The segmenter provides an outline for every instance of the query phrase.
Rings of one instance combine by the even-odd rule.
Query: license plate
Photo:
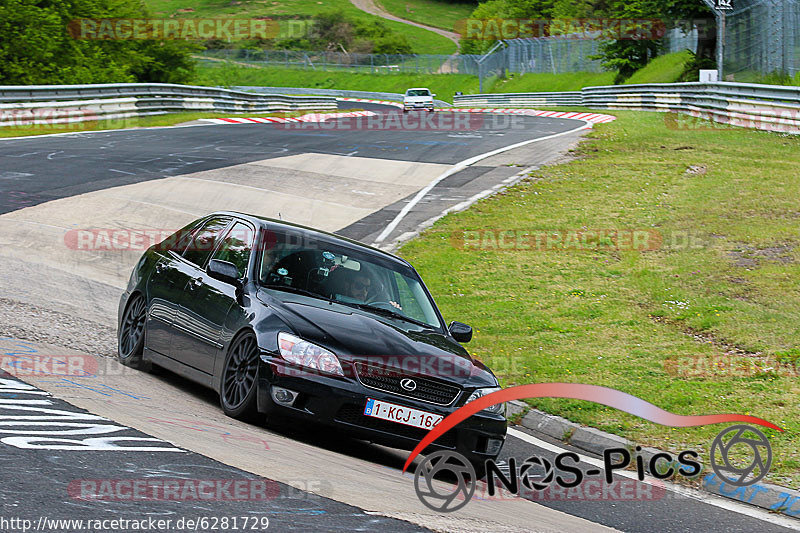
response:
[[[437,425],[443,418],[443,416],[420,410],[374,399],[368,399],[364,412],[365,415],[406,425],[423,429],[431,429]]]

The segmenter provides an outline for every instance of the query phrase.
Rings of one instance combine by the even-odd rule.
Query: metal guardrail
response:
[[[577,105],[593,108],[620,109],[677,112],[731,125],[790,133],[800,133],[800,87],[736,83],[729,82],[709,83],[687,83],[625,85],[588,87],[579,92],[524,93],[464,95],[454,97],[454,106],[461,107],[489,106],[493,107],[536,106],[566,106]]]
[[[310,109],[337,109],[336,99],[328,96],[294,96],[274,94],[266,95],[218,88],[169,84],[94,84],[90,85],[14,86],[0,86],[0,126],[36,124],[48,124],[160,114],[179,111],[202,111],[226,113],[257,113],[280,112]]]
[[[454,106],[461,107],[468,107],[485,106],[496,107],[545,106],[582,105],[582,95],[580,91],[573,91],[569,92],[548,92],[526,93],[506,93],[454,96]]]
[[[247,91],[268,94],[309,95],[320,95],[337,97],[342,98],[356,98],[371,99],[395,101],[402,102],[404,94],[400,93],[374,92],[364,91],[311,88],[268,87],[256,86],[238,86],[233,88],[234,90]],[[447,102],[439,100],[434,100],[436,107],[448,107],[453,105]]]

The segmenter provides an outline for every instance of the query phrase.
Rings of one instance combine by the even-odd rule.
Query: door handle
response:
[[[158,262],[155,267],[155,269],[156,273],[160,274],[163,273],[166,267],[165,266],[162,262]]]
[[[202,285],[202,277],[192,279],[189,283],[189,287],[188,285],[189,290],[193,290],[194,288],[199,287]]]

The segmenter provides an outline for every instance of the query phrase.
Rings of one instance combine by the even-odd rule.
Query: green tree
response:
[[[184,82],[190,79],[194,63],[191,57],[191,46],[185,43],[171,42],[108,40],[84,40],[74,38],[68,30],[69,22],[83,18],[146,18],[147,14],[141,3],[119,0],[0,0],[0,84],[68,84],[126,82]]]
[[[711,17],[710,9],[700,0],[615,0],[609,4],[609,16],[625,19],[657,19],[663,21],[663,29],[669,29],[684,26],[684,21],[707,20]],[[603,64],[606,68],[618,71],[614,83],[620,83],[640,68],[646,65],[648,61],[657,55],[661,41],[657,39],[619,39],[601,44],[599,55],[595,57],[603,60]],[[698,50],[694,60],[687,68],[695,70],[708,62],[713,55],[716,44],[714,36],[713,25],[709,23],[698,42]]]

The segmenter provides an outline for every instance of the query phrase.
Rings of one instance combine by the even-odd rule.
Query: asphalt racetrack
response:
[[[413,475],[399,472],[408,453],[305,427],[252,425],[224,417],[214,394],[163,370],[148,375],[113,365],[116,304],[140,250],[87,250],[72,248],[64,235],[77,228],[174,229],[212,210],[233,209],[309,225],[390,248],[447,210],[466,208],[471,202],[521,178],[521,171],[561,160],[586,129],[577,120],[487,115],[460,128],[402,130],[358,127],[292,129],[272,124],[194,124],[178,127],[86,133],[0,140],[0,357],[22,360],[46,357],[82,357],[99,370],[84,376],[64,377],[43,367],[40,371],[0,376],[0,431],[3,519],[30,520],[29,529],[44,531],[85,531],[85,524],[46,522],[50,520],[171,520],[167,530],[232,530],[235,517],[240,529],[318,531],[725,531],[779,531],[796,529],[795,521],[666,483],[644,491],[645,496],[539,500],[478,498],[456,514],[439,514],[423,506],[414,494]],[[527,430],[512,429],[501,458],[554,457],[565,445]],[[452,165],[501,148],[540,137],[545,139],[482,159],[453,173]],[[59,444],[37,440],[39,430],[55,423],[68,428]],[[135,500],[129,497],[136,483],[161,491],[161,497]],[[340,106],[397,115],[397,108],[352,102]],[[200,480],[216,497],[196,497]],[[0,523],[0,531],[18,531],[21,523]],[[96,438],[91,449],[70,439]],[[134,530],[129,522],[116,530]]]

